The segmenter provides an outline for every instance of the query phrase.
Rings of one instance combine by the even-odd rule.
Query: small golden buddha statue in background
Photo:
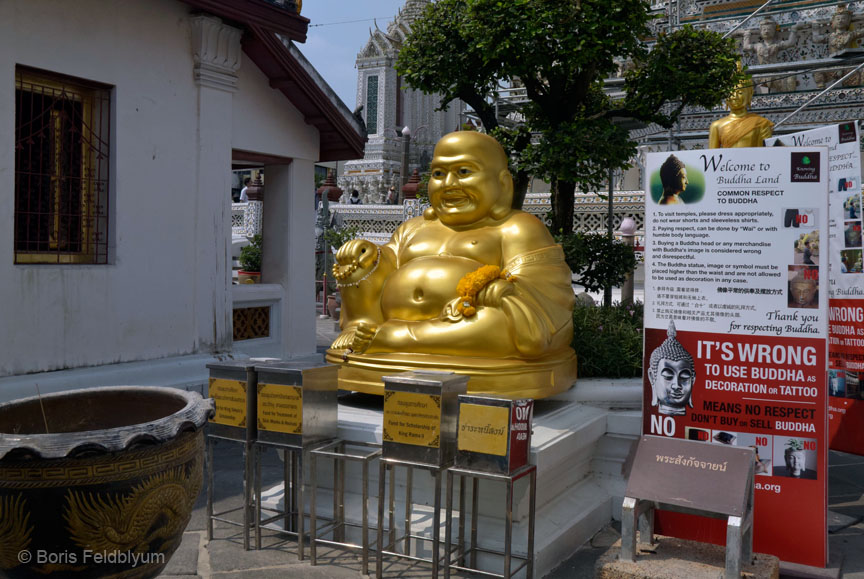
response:
[[[748,112],[753,96],[753,83],[749,77],[744,79],[726,101],[731,114],[711,123],[709,133],[709,148],[764,147],[764,140],[772,136],[773,123],[767,119],[756,114]]]
[[[340,364],[339,381],[341,389],[383,394],[382,375],[411,370],[440,370],[468,374],[468,391],[510,397],[542,398],[568,389],[575,379],[576,359],[570,344],[573,332],[571,275],[562,251],[541,221],[526,212],[511,209],[513,186],[505,151],[493,137],[473,131],[461,131],[444,136],[436,145],[428,188],[430,207],[423,215],[403,223],[383,247],[362,239],[351,240],[337,251],[334,271],[342,296],[341,332],[327,353],[327,361]]]

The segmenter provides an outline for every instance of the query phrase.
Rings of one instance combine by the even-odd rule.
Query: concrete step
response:
[[[642,414],[641,410],[619,410],[615,411],[610,411],[607,416],[607,432],[611,434],[616,434],[627,435],[636,437],[640,436],[642,427]]]

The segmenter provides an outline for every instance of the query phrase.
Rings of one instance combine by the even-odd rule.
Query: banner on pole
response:
[[[757,454],[754,549],[791,562],[824,567],[827,560],[827,264],[819,260],[819,239],[828,233],[828,148],[816,147],[731,149],[648,154],[646,169],[646,277],[643,433],[754,448]],[[723,544],[725,533],[724,524],[663,512],[659,522],[662,533]]]
[[[864,271],[862,267],[861,162],[858,122],[848,122],[768,139],[765,143],[770,146],[803,146],[822,145],[828,147],[829,213],[829,242],[820,254],[829,264],[829,400],[828,405],[829,427],[829,448],[864,456],[864,323]]]

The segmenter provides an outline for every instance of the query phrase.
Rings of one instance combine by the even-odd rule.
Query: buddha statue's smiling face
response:
[[[480,225],[485,218],[499,219],[509,213],[512,196],[512,179],[507,168],[507,158],[501,146],[492,137],[472,131],[462,131],[445,136],[436,146],[431,166],[431,174],[428,187],[430,204],[443,224],[450,226]]]

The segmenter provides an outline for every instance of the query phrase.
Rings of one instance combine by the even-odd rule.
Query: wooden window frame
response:
[[[15,238],[13,247],[15,264],[108,264],[109,218],[108,209],[110,176],[112,87],[47,71],[43,71],[18,65],[15,72],[16,118],[15,125]],[[47,164],[42,157],[44,149],[39,151],[38,169],[48,169],[51,174],[40,173],[33,181],[48,179],[48,192],[30,184],[34,169],[34,139],[49,139]],[[80,118],[71,120],[61,105],[68,102],[80,104]],[[24,109],[23,100],[30,97],[30,118],[18,118]],[[50,121],[41,125],[40,131],[32,132],[39,125],[36,116],[50,114]],[[81,159],[68,166],[65,174],[62,162],[63,157],[74,159],[77,153]],[[44,101],[38,115],[34,104],[38,98]],[[29,230],[34,218],[38,224],[35,233]],[[38,209],[40,203],[49,207],[48,212]],[[72,206],[64,217],[63,204]],[[65,218],[67,231],[63,233],[61,220]],[[30,203],[38,205],[35,212],[30,210]],[[51,108],[43,108],[47,101],[51,101]],[[29,164],[22,156],[29,154]],[[69,189],[64,198],[63,186]],[[34,250],[33,245],[46,246]],[[42,219],[47,220],[47,226],[42,225]],[[20,206],[26,199],[27,207]]]

